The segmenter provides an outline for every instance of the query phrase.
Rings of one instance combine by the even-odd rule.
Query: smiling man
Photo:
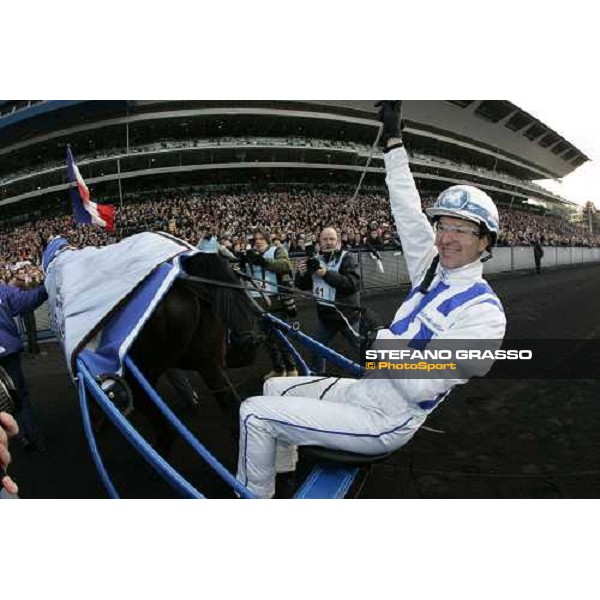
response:
[[[491,249],[497,237],[499,222],[497,208],[489,196],[477,188],[465,185],[451,187],[441,194],[434,206],[426,211],[433,221],[436,234],[435,244],[439,253],[441,265],[447,269],[454,269],[459,268],[477,260],[486,252],[491,258]]]
[[[497,346],[504,337],[506,321],[501,303],[483,277],[483,262],[489,259],[499,230],[498,212],[489,195],[471,186],[454,186],[443,192],[427,213],[433,222],[433,228],[423,211],[400,132],[399,101],[383,101],[378,116],[383,123],[384,156],[391,209],[402,244],[412,287],[389,327],[378,331],[377,340],[398,340],[422,351],[432,342],[455,340],[493,340]],[[275,490],[275,474],[292,471],[296,465],[296,445],[314,445],[369,455],[393,451],[407,443],[435,408],[447,398],[453,387],[468,382],[467,376],[457,374],[455,378],[375,378],[367,375],[360,380],[320,377],[274,378],[265,383],[264,395],[245,400],[240,411],[240,448],[237,478],[260,497],[270,498]]]

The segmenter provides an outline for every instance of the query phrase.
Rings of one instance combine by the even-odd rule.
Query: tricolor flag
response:
[[[70,146],[67,146],[67,168],[69,181],[77,184],[70,188],[74,218],[77,223],[82,224],[91,224],[106,228],[110,232],[115,232],[115,209],[113,205],[107,204],[98,204],[91,201],[89,191],[84,180],[81,175],[73,157]]]

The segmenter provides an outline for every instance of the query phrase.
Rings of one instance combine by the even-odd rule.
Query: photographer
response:
[[[254,290],[249,292],[266,310],[284,319],[288,317],[295,318],[297,312],[293,298],[279,292],[279,285],[289,286],[291,282],[291,271],[292,265],[287,252],[284,246],[271,245],[270,233],[263,229],[257,229],[254,234],[253,245],[242,258],[241,263],[245,268],[246,272],[254,278],[253,283],[262,291]],[[267,326],[265,343],[273,369],[265,375],[264,380],[274,377],[297,377],[298,373],[293,357],[286,349],[282,347],[272,327]]]
[[[333,227],[325,227],[319,236],[320,254],[314,256],[307,252],[308,259],[300,261],[295,279],[295,286],[302,290],[312,290],[317,302],[318,327],[314,339],[328,346],[339,332],[358,352],[360,345],[359,325],[360,321],[360,276],[358,262],[353,254],[339,248],[338,233]],[[311,368],[314,373],[321,374],[325,371],[325,360],[317,354],[313,354]],[[335,306],[334,302],[339,302],[345,306]]]
[[[23,350],[23,343],[14,318],[34,310],[40,306],[47,298],[47,294],[43,285],[25,290],[13,286],[0,284],[0,364],[15,383],[18,394],[17,417],[21,425],[22,433],[20,437],[21,444],[24,448],[32,451],[41,450],[41,437],[38,430],[31,400],[21,366],[21,354]]]

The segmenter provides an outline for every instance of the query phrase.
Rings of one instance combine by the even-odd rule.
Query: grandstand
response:
[[[0,220],[36,214],[40,207],[66,202],[65,145],[70,144],[94,198],[114,202],[136,196],[143,192],[170,189],[209,189],[218,186],[339,185],[355,185],[369,157],[378,126],[372,101],[0,101]],[[406,101],[404,107],[405,137],[417,183],[423,195],[431,195],[454,183],[471,183],[485,189],[498,200],[518,207],[531,199],[551,211],[567,208],[570,204],[534,183],[538,179],[562,178],[589,159],[581,151],[542,122],[508,101]],[[371,162],[364,184],[365,188],[382,190],[384,183],[383,157],[378,149]]]

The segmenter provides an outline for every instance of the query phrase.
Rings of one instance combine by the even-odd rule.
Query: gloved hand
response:
[[[322,267],[318,258],[313,256],[313,257],[308,258],[306,263],[307,267],[307,272],[310,276]]]
[[[251,249],[246,252],[246,259],[248,263],[257,265],[262,266],[265,264],[265,259],[260,253],[253,249]]]
[[[377,115],[377,119],[383,123],[382,142],[384,146],[390,138],[401,138],[402,127],[401,120],[401,113],[402,101],[379,101],[374,105],[379,108]]]

